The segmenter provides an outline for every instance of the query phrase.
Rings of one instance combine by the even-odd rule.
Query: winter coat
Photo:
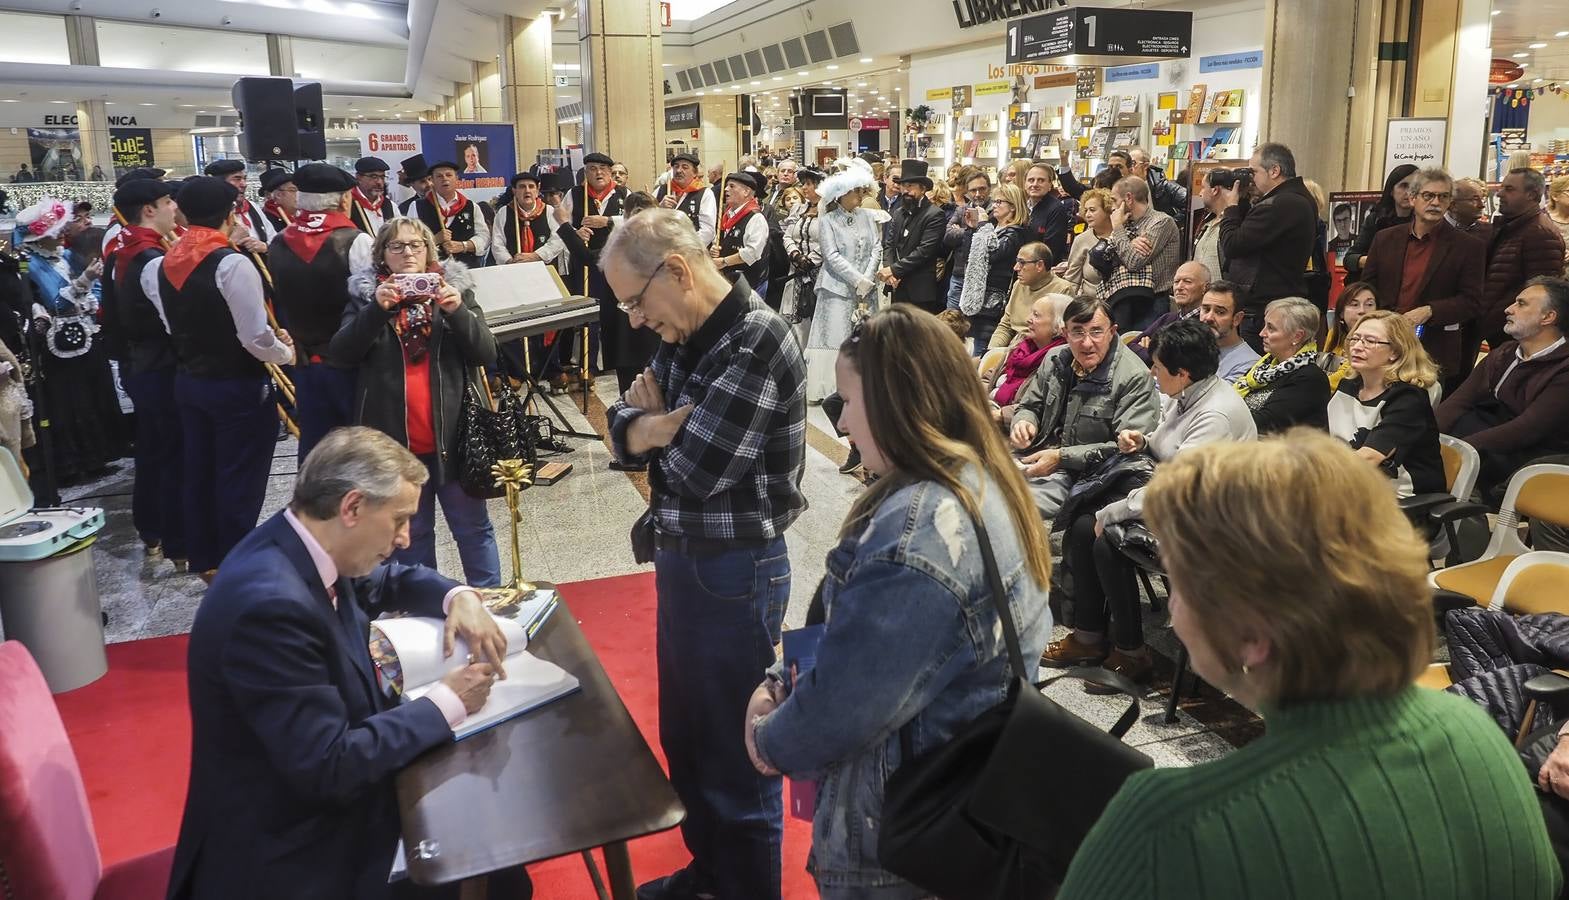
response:
[[[1496,335],[1502,332],[1506,310],[1528,279],[1541,275],[1560,276],[1564,270],[1565,243],[1562,235],[1544,210],[1521,215],[1511,219],[1498,218],[1494,221],[1492,238],[1488,247],[1486,272],[1479,323],[1482,336]]]

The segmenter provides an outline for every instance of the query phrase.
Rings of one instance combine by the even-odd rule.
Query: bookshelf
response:
[[[1206,85],[1198,84],[1190,88],[1185,103],[1170,111],[1169,120],[1172,138],[1169,147],[1167,169],[1172,176],[1184,165],[1194,160],[1247,158],[1242,142],[1245,107],[1245,93],[1241,88],[1209,92]]]

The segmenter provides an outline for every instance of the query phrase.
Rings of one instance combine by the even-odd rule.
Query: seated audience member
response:
[[[1342,380],[1352,375],[1346,340],[1360,318],[1367,313],[1378,308],[1377,292],[1373,286],[1365,282],[1351,282],[1342,288],[1335,305],[1335,324],[1329,329],[1317,363],[1326,373],[1332,391],[1337,389]]]
[[[1240,328],[1246,316],[1244,309],[1246,295],[1243,287],[1221,279],[1212,283],[1201,299],[1199,317],[1216,335],[1220,353],[1218,373],[1223,380],[1234,384],[1245,375],[1259,359],[1259,354],[1241,337]]]
[[[1116,436],[1123,430],[1153,431],[1159,421],[1159,404],[1150,371],[1121,343],[1104,299],[1085,296],[1072,301],[1063,313],[1067,347],[1049,352],[1019,395],[1010,431],[1013,446],[1024,453],[1025,474],[1040,515],[1049,522],[1057,516],[1077,475],[1116,452]]]
[[[1329,432],[1348,443],[1357,455],[1378,467],[1394,481],[1397,496],[1406,497],[1416,493],[1444,493],[1447,487],[1433,405],[1438,369],[1416,337],[1414,327],[1406,317],[1388,310],[1376,310],[1360,318],[1347,341],[1353,376],[1343,380],[1328,404]]]
[[[1063,543],[1064,563],[1073,575],[1073,631],[1049,645],[1040,664],[1057,668],[1101,664],[1141,684],[1149,681],[1153,671],[1152,657],[1144,639],[1140,600],[1134,564],[1121,553],[1105,528],[1131,522],[1142,516],[1144,488],[1136,488],[1126,497],[1096,510],[1082,510],[1068,526]],[[1125,455],[1148,454],[1163,463],[1189,448],[1220,440],[1252,440],[1258,436],[1251,414],[1232,386],[1216,376],[1220,351],[1212,332],[1200,322],[1187,320],[1166,327],[1154,340],[1152,371],[1161,393],[1170,398],[1159,426],[1148,435],[1134,429],[1118,433],[1118,450]],[[1109,654],[1104,644],[1109,617],[1112,642]]]
[[[874,315],[847,340],[839,356],[837,381],[845,402],[840,421],[860,449],[868,471],[881,477],[854,501],[829,556],[821,595],[827,626],[812,666],[786,694],[780,679],[789,678],[788,661],[777,666],[753,695],[744,720],[746,746],[759,772],[819,778],[811,852],[813,874],[824,900],[921,897],[927,894],[880,868],[874,832],[845,831],[844,823],[880,823],[885,782],[900,754],[902,733],[917,756],[941,747],[1005,696],[1012,677],[978,542],[987,538],[1008,585],[1007,606],[1015,623],[1029,678],[1052,629],[1046,602],[1050,570],[1048,541],[1024,483],[992,421],[970,357],[933,318],[902,304]]]
[[[1569,452],[1569,347],[1565,344],[1564,328],[1569,319],[1569,280],[1540,276],[1529,280],[1505,312],[1504,330],[1512,340],[1492,350],[1464,382],[1437,410],[1437,425],[1443,433],[1463,438],[1481,453],[1482,463],[1478,484],[1485,492],[1505,484],[1516,470],[1540,456]]]
[[[1260,434],[1279,432],[1297,425],[1309,425],[1322,429],[1327,428],[1327,406],[1330,394],[1326,375],[1316,364],[1317,348],[1313,339],[1319,323],[1318,310],[1305,298],[1288,297],[1272,301],[1265,309],[1265,322],[1260,334],[1266,352],[1234,386],[1251,410]]]
[[[1029,234],[1023,192],[1010,185],[1001,185],[991,193],[990,220],[982,224],[971,236],[964,285],[961,291],[959,310],[970,318],[973,328],[973,355],[980,356],[988,346],[995,328],[1006,308],[1022,248]]]
[[[1131,345],[1140,358],[1148,363],[1150,358],[1149,353],[1153,335],[1176,321],[1197,317],[1200,313],[1200,304],[1209,287],[1211,279],[1210,270],[1202,263],[1191,260],[1181,264],[1177,269],[1172,282],[1172,308],[1155,319]]]
[[[993,417],[1005,428],[1010,428],[1016,399],[1022,387],[1032,378],[1047,354],[1058,347],[1067,344],[1062,332],[1064,311],[1073,299],[1065,294],[1049,293],[1034,302],[1023,337],[1009,349],[1007,357],[993,372],[991,385],[988,393],[992,402]]]
[[[302,462],[289,507],[263,522],[230,552],[197,611],[190,638],[188,679],[193,733],[191,774],[169,896],[197,900],[224,898],[384,898],[399,835],[399,814],[391,778],[423,753],[453,741],[453,728],[484,705],[506,652],[506,640],[476,593],[429,568],[382,562],[409,542],[406,529],[429,473],[426,466],[398,442],[371,428],[353,427],[331,431]],[[368,617],[391,611],[446,618],[447,647],[456,636],[473,649],[473,663],[453,670],[426,696],[411,702],[372,688]],[[505,897],[527,897],[516,886]]]
[[[1276,440],[1214,444],[1184,453],[1158,471],[1145,493],[1144,510],[1171,581],[1171,621],[1197,675],[1265,718],[1265,736],[1221,759],[1188,768],[1153,768],[1131,776],[1107,808],[1074,858],[1057,900],[1148,897],[1271,898],[1339,896],[1376,900],[1494,897],[1549,900],[1562,883],[1533,790],[1505,736],[1474,703],[1413,685],[1435,652],[1426,544],[1416,536],[1381,476],[1335,438],[1303,429]],[[1340,547],[1377,548],[1377,552],[1325,555]]]
[[[1003,314],[989,340],[989,348],[1010,347],[1031,331],[1029,322],[1036,304],[1046,294],[1077,295],[1069,283],[1052,272],[1053,259],[1045,244],[1040,242],[1030,242],[1019,248],[1013,265],[1014,279]]]
[[[935,317],[964,344],[969,337],[972,329],[971,320],[958,310],[945,309]]]

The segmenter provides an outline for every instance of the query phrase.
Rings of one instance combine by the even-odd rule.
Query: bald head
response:
[[[1212,278],[1207,266],[1201,262],[1193,260],[1181,264],[1174,275],[1172,292],[1173,298],[1179,309],[1186,311],[1195,307],[1207,291]]]

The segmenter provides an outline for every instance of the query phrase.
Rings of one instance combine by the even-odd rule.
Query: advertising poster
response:
[[[496,192],[505,190],[511,177],[518,170],[513,127],[510,123],[359,123],[361,155],[376,156],[387,162],[393,171],[389,174],[394,177],[404,159],[422,153],[428,166],[446,161],[455,164],[459,172],[459,188],[479,199],[487,199]]]
[[[27,133],[33,170],[40,180],[82,180],[84,173],[80,164],[81,149],[78,128],[44,129],[28,128]]]
[[[1343,264],[1346,253],[1355,242],[1368,216],[1377,204],[1381,196],[1381,191],[1360,191],[1356,192],[1334,192],[1329,195],[1330,218],[1327,236],[1332,281],[1330,296],[1333,301],[1345,284],[1346,273]]]
[[[1442,118],[1392,118],[1387,122],[1386,141],[1385,175],[1404,163],[1423,168],[1442,165],[1444,160],[1447,120]]]
[[[150,129],[126,128],[110,128],[110,144],[114,170],[116,175],[123,174],[126,170],[155,166]]]

